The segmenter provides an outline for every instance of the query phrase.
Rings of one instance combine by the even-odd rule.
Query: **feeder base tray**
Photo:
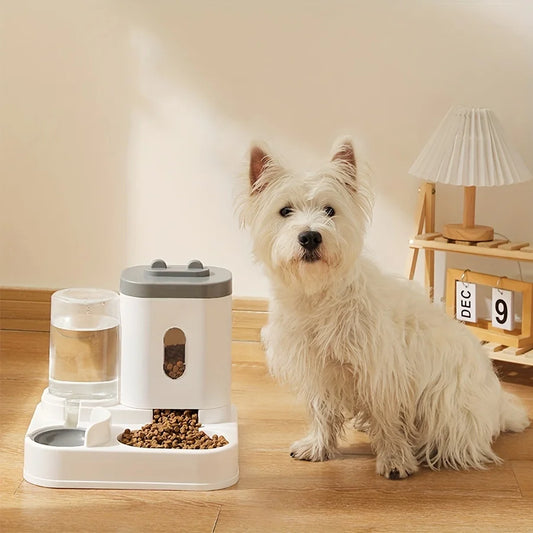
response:
[[[73,406],[66,401],[53,397],[45,390],[42,400],[37,406],[25,437],[24,458],[24,479],[30,483],[46,487],[71,488],[150,489],[171,490],[214,490],[228,487],[236,483],[239,477],[238,456],[238,436],[237,411],[232,405],[227,420],[215,423],[202,423],[202,411],[199,412],[202,429],[208,436],[223,435],[229,443],[219,448],[197,450],[193,449],[176,449],[140,448],[122,444],[117,438],[127,428],[134,430],[152,421],[152,410],[135,409],[107,402],[88,402],[75,406],[78,421],[73,427],[71,413]],[[208,409],[204,419],[209,420],[210,414]]]

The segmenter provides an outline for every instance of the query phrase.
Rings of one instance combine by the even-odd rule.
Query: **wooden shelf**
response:
[[[417,249],[425,249],[437,251],[461,253],[504,259],[533,262],[533,248],[526,242],[514,243],[503,240],[472,244],[468,243],[456,243],[449,242],[439,233],[433,233],[418,235],[409,241],[410,248]]]
[[[533,366],[533,350],[531,350],[519,355],[516,355],[517,349],[512,347],[504,347],[496,343],[485,343],[483,346],[489,358],[498,361],[503,361],[518,364]]]

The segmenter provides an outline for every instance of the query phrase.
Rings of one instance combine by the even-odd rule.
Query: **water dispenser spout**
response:
[[[64,406],[64,413],[65,421],[64,426],[67,428],[77,428],[79,419],[80,407],[80,400],[73,398],[66,398]]]
[[[105,444],[110,440],[111,430],[111,413],[109,410],[102,407],[96,407],[92,409],[90,417],[90,424],[85,433],[85,446],[90,447],[101,446]]]

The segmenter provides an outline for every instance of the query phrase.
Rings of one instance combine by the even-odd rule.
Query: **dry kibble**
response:
[[[155,409],[153,416],[153,423],[144,425],[140,430],[125,429],[118,439],[121,443],[132,446],[145,448],[186,449],[211,449],[227,445],[228,441],[222,435],[214,435],[210,437],[200,430],[201,425],[198,419],[198,412],[191,410],[165,410]]]
[[[170,345],[166,345],[164,351],[164,363],[163,368],[166,374],[172,379],[176,379],[182,376],[185,371],[185,348],[184,344],[174,344]]]

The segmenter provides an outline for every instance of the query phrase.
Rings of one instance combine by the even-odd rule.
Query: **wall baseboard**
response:
[[[50,300],[54,290],[44,289],[10,288],[0,287],[0,330],[8,330],[31,331],[48,332],[50,327]]]
[[[49,332],[50,326],[50,301],[54,290],[46,289],[36,289],[0,287],[0,330]],[[232,315],[232,337],[234,341],[242,341],[251,344],[247,346],[242,346],[240,350],[244,359],[251,358],[252,354],[256,354],[258,348],[252,344],[257,343],[260,339],[260,330],[266,323],[268,319],[268,300],[261,298],[234,297]]]

